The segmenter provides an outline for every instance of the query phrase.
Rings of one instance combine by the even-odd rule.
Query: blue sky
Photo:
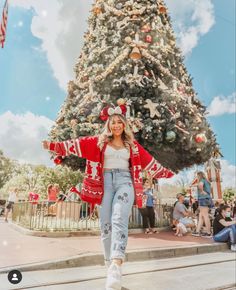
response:
[[[58,0],[45,1],[25,0],[12,0],[10,5],[6,47],[0,50],[0,132],[0,136],[3,141],[14,133],[9,124],[14,124],[15,130],[21,131],[26,140],[27,134],[24,124],[30,121],[38,125],[31,130],[39,130],[39,133],[34,132],[35,143],[31,145],[36,151],[36,139],[45,137],[52,121],[56,118],[57,113],[66,95],[66,82],[73,77],[73,65],[79,54],[82,43],[82,36],[86,26],[85,20],[88,16],[89,7],[92,1]],[[226,163],[230,166],[235,166],[235,108],[235,68],[235,0],[227,0],[227,6],[224,0],[180,0],[174,4],[172,0],[167,0],[174,25],[180,45],[185,42],[186,65],[189,72],[194,78],[194,88],[198,93],[199,97],[210,110],[209,121],[217,135]],[[24,153],[9,148],[11,142],[0,141],[0,146],[9,156],[27,161],[31,158],[37,163],[37,158],[33,157],[36,153],[32,148],[31,152],[27,152],[27,144],[20,146]],[[195,35],[188,34],[188,38],[180,37],[180,33],[188,33],[190,27],[194,27]],[[198,14],[197,19],[190,19],[194,12]],[[46,162],[47,157],[42,157],[38,162]],[[196,44],[192,45],[192,41],[197,34]],[[0,8],[4,1],[0,0]],[[13,140],[20,144],[21,140]],[[75,9],[69,9],[74,5]],[[81,13],[80,17],[75,13]]]
[[[16,7],[11,9],[10,6],[7,40],[6,47],[0,51],[0,81],[1,85],[0,114],[10,109],[14,113],[24,113],[28,111],[34,112],[35,114],[44,115],[50,118],[54,119],[59,108],[65,96],[65,92],[60,89],[58,85],[58,82],[53,75],[53,71],[49,64],[45,53],[39,50],[42,41],[31,34],[31,26],[32,18],[35,14],[33,9],[28,10]],[[52,102],[47,101],[48,96]]]
[[[235,1],[227,1],[227,5],[225,5],[225,1],[214,1],[216,19],[216,23],[207,35],[201,38],[197,47],[192,52],[191,56],[187,58],[187,62],[186,63],[190,73],[194,78],[194,87],[199,94],[199,98],[203,101],[205,105],[209,105],[213,98],[213,97],[221,95],[228,96],[235,92],[235,27],[233,24],[235,20],[235,13],[233,8],[235,5]],[[224,114],[220,116],[209,117],[209,120],[214,130],[218,136],[218,141],[220,144],[224,155],[226,159],[235,164],[235,119],[235,114]]]

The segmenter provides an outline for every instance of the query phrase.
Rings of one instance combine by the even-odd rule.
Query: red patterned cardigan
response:
[[[85,177],[83,181],[82,190],[80,196],[82,200],[95,204],[101,204],[104,192],[103,183],[103,175],[104,153],[107,145],[106,143],[101,151],[98,145],[98,136],[92,137],[83,137],[62,142],[50,142],[49,150],[54,152],[59,156],[65,157],[72,154],[86,159]],[[134,141],[134,148],[130,148],[130,169],[133,181],[133,184],[135,192],[135,202],[138,207],[142,207],[142,197],[143,193],[142,180],[142,169],[148,172],[152,178],[169,178],[173,176],[173,172],[165,168],[157,161],[136,141]]]

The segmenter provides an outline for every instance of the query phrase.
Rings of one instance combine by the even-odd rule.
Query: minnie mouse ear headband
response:
[[[100,119],[103,121],[107,121],[110,116],[117,114],[117,115],[121,115],[125,116],[126,112],[127,112],[127,108],[125,104],[123,104],[116,107],[114,107],[108,106],[104,107],[100,114]]]

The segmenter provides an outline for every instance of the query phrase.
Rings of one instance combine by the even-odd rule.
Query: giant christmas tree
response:
[[[127,116],[137,139],[151,154],[165,166],[175,171],[196,164],[201,164],[209,159],[217,149],[215,137],[204,116],[206,109],[197,98],[192,85],[192,78],[188,75],[180,50],[177,46],[166,5],[160,0],[98,0],[94,2],[89,20],[89,27],[85,37],[83,49],[75,67],[76,78],[68,84],[68,95],[59,113],[55,125],[50,134],[51,139],[60,141],[81,136],[98,134],[104,124],[99,117],[102,108],[112,104],[116,105],[125,103],[128,107]],[[64,158],[64,163],[75,169],[83,166],[83,162],[74,156]]]

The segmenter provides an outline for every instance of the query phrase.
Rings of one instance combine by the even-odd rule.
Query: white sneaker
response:
[[[107,269],[110,267],[111,263],[111,261],[109,260],[105,260],[104,262]]]
[[[231,251],[236,252],[236,244],[232,244],[231,247]]]
[[[107,277],[106,286],[106,290],[121,290],[121,279],[122,275],[121,270],[121,266],[120,266],[113,262],[110,266],[108,270]]]

